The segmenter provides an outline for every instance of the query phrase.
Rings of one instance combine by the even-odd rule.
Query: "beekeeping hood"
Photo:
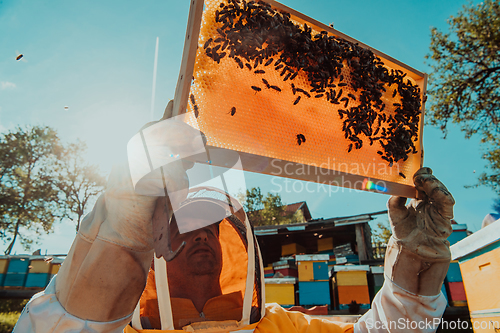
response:
[[[149,274],[146,288],[133,316],[132,325],[136,331],[148,326],[165,330],[181,329],[194,331],[221,332],[235,331],[257,322],[264,316],[264,282],[261,255],[250,224],[240,202],[227,193],[231,192],[235,193],[246,189],[241,163],[238,154],[211,148],[205,145],[206,141],[200,131],[188,125],[182,115],[172,119],[164,120],[144,129],[130,141],[128,146],[129,162],[133,184],[136,192],[143,195],[162,196],[164,191],[165,179],[178,166],[180,160],[194,162],[195,166],[187,171],[190,187],[186,199],[181,202],[172,202],[175,220],[180,234],[193,231],[217,222],[220,230],[218,235],[222,254],[222,267],[219,279],[222,295],[208,300],[201,314],[196,310],[191,301],[170,297],[167,265],[164,258],[155,258]],[[169,190],[168,197],[174,201],[176,197],[185,197],[185,193],[179,196]],[[211,164],[227,166],[224,168],[215,168]]]
[[[166,263],[164,259],[155,257],[153,267],[150,271],[146,288],[141,298],[140,305],[136,310],[131,325],[137,330],[150,326],[167,330],[180,329],[204,332],[230,332],[257,322],[264,316],[265,310],[263,295],[264,285],[262,263],[259,249],[247,217],[240,203],[234,198],[220,190],[212,187],[198,187],[190,190],[187,198],[176,211],[174,215],[179,225],[189,221],[191,217],[206,217],[219,225],[219,239],[222,251],[222,268],[219,280],[222,292],[222,296],[215,297],[206,302],[202,316],[196,310],[189,300],[171,298],[168,283],[168,272]],[[189,230],[193,230],[196,226],[189,225]],[[201,223],[200,228],[207,225]]]

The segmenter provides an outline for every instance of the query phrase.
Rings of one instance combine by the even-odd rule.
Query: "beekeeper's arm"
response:
[[[441,286],[446,275],[451,257],[447,238],[452,233],[451,222],[453,215],[453,206],[455,202],[451,194],[441,182],[433,176],[430,168],[421,168],[414,176],[414,182],[422,200],[413,199],[406,207],[406,198],[392,197],[388,200],[389,217],[392,231],[392,235],[388,243],[385,259],[385,283],[373,300],[371,309],[355,325],[355,332],[435,332],[446,306],[446,301],[441,292]]]
[[[99,197],[92,212],[86,216],[67,256],[58,274],[47,287],[45,291],[34,296],[26,306],[15,328],[15,333],[38,332],[120,332],[128,322],[145,286],[149,267],[153,258],[153,238],[152,217],[155,209],[157,196],[140,195],[135,192],[128,166],[112,169],[105,193]],[[148,143],[160,148],[167,146],[170,148],[183,147],[188,150],[194,136],[199,136],[199,132],[180,122],[172,122],[169,118],[164,137],[159,138],[164,142]],[[188,187],[188,181],[185,170],[187,164],[180,161],[164,168],[169,195],[173,207],[185,198]],[[152,182],[152,187],[160,184]],[[162,185],[159,194],[164,190]],[[170,197],[170,193],[178,194]]]

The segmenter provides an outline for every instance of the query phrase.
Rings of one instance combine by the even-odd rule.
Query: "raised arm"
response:
[[[163,179],[150,178],[143,185],[142,193],[150,193],[151,195],[138,194],[131,177],[129,165],[112,169],[105,193],[99,197],[91,213],[87,215],[57,276],[51,282],[44,292],[35,295],[25,308],[15,329],[16,333],[35,332],[37,327],[45,327],[47,332],[88,331],[97,332],[120,332],[128,322],[145,286],[148,272],[153,257],[154,247],[152,219],[158,196],[163,193]],[[200,132],[179,121],[173,121],[169,119],[162,124],[162,135],[145,137],[152,151],[156,151],[184,149],[184,153],[189,154],[194,136],[199,136]],[[173,207],[184,199],[189,185],[185,169],[193,165],[179,160],[163,168],[166,187]],[[155,127],[161,122],[148,124]],[[129,160],[133,162],[134,156],[129,156]]]
[[[413,180],[419,194],[419,200],[414,199],[406,206],[407,198],[391,197],[388,202],[389,215],[392,231],[392,235],[387,246],[384,271],[386,280],[383,287],[377,294],[372,304],[371,310],[365,314],[355,326],[355,332],[402,332],[406,331],[419,332],[434,332],[446,307],[446,300],[440,291],[444,279],[446,275],[451,257],[447,238],[452,233],[451,223],[454,201],[453,197],[444,185],[433,175],[431,168],[422,168],[415,173]],[[407,325],[417,325],[416,329]]]

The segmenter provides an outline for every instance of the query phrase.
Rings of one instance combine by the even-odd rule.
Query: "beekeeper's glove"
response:
[[[414,294],[430,296],[439,294],[444,279],[446,275],[451,257],[450,252],[448,238],[452,231],[451,222],[453,215],[454,198],[447,189],[437,178],[433,176],[431,168],[420,168],[413,177],[414,183],[419,193],[420,200],[412,199],[406,207],[406,198],[392,197],[388,200],[389,217],[393,234],[388,243],[385,259],[385,274],[398,286]]]
[[[56,278],[56,295],[61,305],[71,314],[82,319],[96,321],[113,321],[131,314],[134,309],[145,286],[149,267],[153,258],[153,235],[152,218],[158,196],[163,194],[163,178],[159,172],[155,173],[143,184],[140,193],[149,193],[153,195],[144,195],[138,194],[132,180],[129,166],[113,168],[109,179],[105,193],[99,197],[92,212],[86,216],[69,252]],[[168,119],[172,104],[171,102],[165,112],[162,134],[154,140],[147,136],[147,143],[151,150],[163,151],[163,147],[174,152],[181,146],[186,155],[197,149],[194,138],[200,136],[200,132],[182,122]],[[189,186],[186,169],[192,167],[192,163],[179,160],[163,168],[170,200],[173,207],[185,199]],[[129,156],[129,164],[134,164],[134,156]],[[147,124],[155,126],[160,122]],[[139,160],[145,156],[136,156]]]

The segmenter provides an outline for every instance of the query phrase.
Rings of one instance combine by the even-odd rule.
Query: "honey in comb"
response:
[[[279,156],[286,160],[309,164],[315,161],[324,161],[327,153],[344,161],[347,154],[354,155],[349,160],[356,160],[358,150],[368,150],[370,156],[378,156],[391,166],[395,163],[416,160],[413,155],[417,154],[420,108],[420,90],[416,83],[403,72],[389,68],[369,50],[365,50],[350,42],[314,30],[306,24],[300,25],[287,13],[280,13],[264,2],[228,1],[207,1],[201,29],[201,46],[198,51],[195,69],[195,79],[192,89],[199,101],[200,117],[203,118],[204,110],[210,110],[200,129],[217,128],[217,134],[208,139],[230,148],[270,157]],[[235,141],[235,132],[228,129],[239,125],[220,117],[213,117],[212,111],[231,109],[235,104],[238,108],[238,119],[245,125],[256,123],[259,131],[245,130]],[[293,150],[285,153],[282,148],[296,143],[296,133],[305,133],[309,142],[319,148],[329,146],[321,158],[317,158],[318,152]],[[300,56],[301,50],[313,48],[317,52]],[[408,163],[399,163],[403,172]],[[249,141],[238,143],[239,138]]]

